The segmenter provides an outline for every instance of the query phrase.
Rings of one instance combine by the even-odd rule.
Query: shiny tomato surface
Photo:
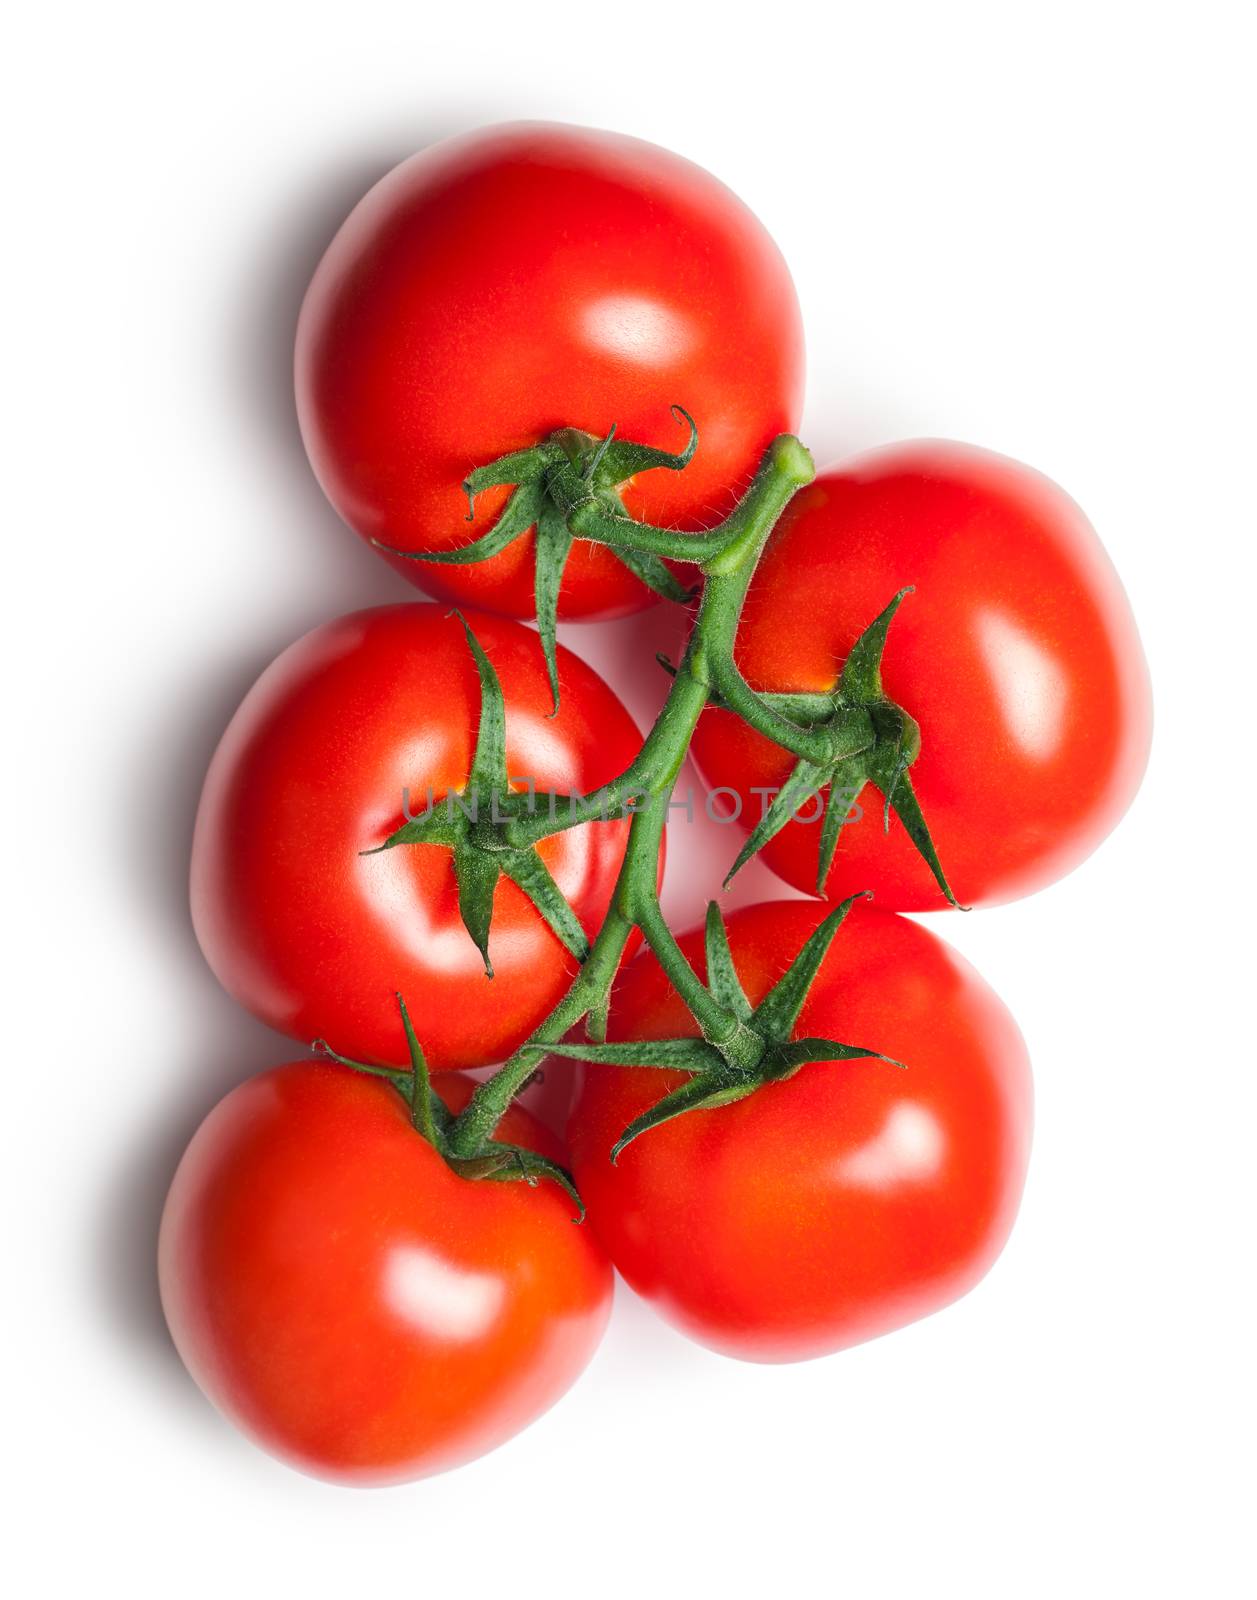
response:
[[[495,974],[491,980],[459,914],[452,850],[415,843],[364,856],[404,822],[404,790],[412,816],[465,785],[481,716],[479,679],[462,624],[435,604],[413,603],[356,612],[312,630],[268,667],[236,712],[210,765],[196,821],[191,876],[193,920],[204,953],[226,989],[264,1022],[307,1043],[320,1036],[342,1055],[405,1066],[408,1056],[394,992],[404,995],[432,1070],[486,1065],[506,1058],[566,991],[577,964],[521,890],[505,878],[498,880],[489,948]],[[549,793],[593,792],[628,766],[641,744],[633,720],[607,685],[572,652],[559,648],[562,706],[555,717],[537,634],[507,619],[469,612],[468,620],[499,676],[505,697],[508,772],[520,788],[531,777],[542,809]],[[606,914],[629,823],[616,819],[576,828],[543,841],[538,851],[592,938]]]
[[[829,690],[855,639],[903,586],[915,585],[891,625],[883,666],[884,690],[921,724],[922,750],[910,774],[951,886],[961,904],[996,903],[1024,895],[1067,874],[1105,838],[1133,799],[1146,764],[1151,730],[1150,690],[1142,649],[1125,594],[1094,531],[1077,505],[1047,478],[1007,458],[956,443],[924,441],[891,446],[824,473],[794,500],[773,535],[749,594],[735,655],[749,682],[761,690]],[[940,890],[896,817],[884,835],[880,797],[869,787],[861,797],[862,817],[844,826],[826,886],[831,899],[871,888],[883,909],[920,910],[946,907]],[[738,791],[747,829],[759,818],[762,800],[753,790],[780,786],[793,761],[725,711],[706,712],[692,750],[706,782]],[[764,848],[763,857],[786,881],[802,889],[815,890],[821,829],[811,804]]]
[[[300,424],[314,470],[337,511],[365,538],[403,549],[447,550],[489,527],[509,491],[487,490],[470,525],[461,484],[469,471],[567,426],[677,451],[686,439],[668,410],[677,403],[695,417],[701,442],[685,472],[650,471],[626,489],[625,504],[635,518],[685,528],[706,527],[731,504],[772,437],[797,425],[803,393],[803,343],[797,299],[782,257],[761,224],[733,194],[704,170],[658,147],[620,135],[538,122],[498,126],[438,143],[395,168],[354,208],[317,269],[299,319],[295,374]],[[484,565],[454,568],[390,558],[401,573],[430,593],[522,617],[534,615],[532,533]],[[652,593],[604,549],[578,543],[567,565],[559,601],[562,618],[609,616],[649,604]]]
[[[311,1474],[361,1486],[398,1482],[457,1466],[508,1439],[558,1400],[582,1371],[599,1343],[611,1304],[611,1271],[590,1228],[573,1225],[573,1203],[554,1183],[468,1181],[454,1174],[412,1127],[403,1098],[388,1084],[327,1063],[297,1062],[261,1074],[232,1091],[203,1122],[177,1170],[162,1220],[159,1255],[162,1302],[175,1343],[195,1380],[218,1408],[264,1448]],[[561,1160],[556,1140],[522,1109],[512,1107],[499,1128],[500,1137]],[[441,1091],[453,1109],[462,1108],[473,1086],[464,1079],[446,1078]]]
[[[1032,1092],[1025,1046],[1009,1012],[971,967],[927,930],[896,915],[856,908],[829,949],[793,1032],[878,1050],[906,1064],[904,1069],[876,1059],[807,1064],[794,1076],[723,1107],[686,1113],[637,1137],[611,1166],[608,1153],[629,1122],[685,1078],[653,1068],[587,1066],[568,1130],[574,1169],[593,1224],[628,1284],[692,1337],[726,1354],[764,1362],[820,1356],[897,1328],[954,1301],[981,1278],[1005,1244],[1022,1192],[1029,1146]],[[808,902],[778,902],[737,910],[727,920],[735,968],[752,1004],[760,1001],[825,913]],[[610,1037],[626,1040],[693,1035],[697,1029],[651,953],[640,954],[614,992]],[[696,971],[706,973],[701,929],[679,941]]]

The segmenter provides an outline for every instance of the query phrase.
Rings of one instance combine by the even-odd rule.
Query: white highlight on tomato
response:
[[[945,1144],[944,1135],[931,1113],[923,1107],[903,1102],[892,1109],[883,1126],[875,1136],[844,1159],[841,1164],[841,1177],[845,1182],[873,1189],[889,1188],[906,1181],[920,1181],[933,1176],[941,1165]]]
[[[616,295],[598,300],[586,310],[583,320],[584,332],[592,344],[643,366],[662,365],[673,361],[693,343],[693,329],[672,310],[644,296]]]
[[[501,1308],[504,1292],[502,1283],[494,1277],[451,1266],[434,1252],[412,1244],[392,1251],[386,1266],[385,1291],[391,1308],[405,1321],[437,1339],[458,1342],[479,1338],[491,1327]]]
[[[1062,669],[1035,640],[998,611],[986,611],[978,621],[978,639],[987,658],[1007,729],[1020,748],[1035,759],[1048,760],[1056,753],[1062,738],[1068,689]]]

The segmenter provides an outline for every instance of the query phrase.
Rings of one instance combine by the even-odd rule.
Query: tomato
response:
[[[774,532],[750,591],[735,653],[744,675],[760,690],[828,691],[857,636],[905,585],[915,585],[891,625],[883,662],[883,689],[920,723],[922,746],[910,776],[951,886],[961,904],[996,903],[1026,894],[1068,873],[1102,841],[1128,807],[1145,768],[1152,725],[1147,671],[1127,598],[1093,530],[1075,503],[1040,474],[998,455],[957,444],[927,441],[892,446],[820,475],[793,503]],[[863,815],[844,826],[826,886],[831,899],[871,888],[884,909],[925,910],[946,904],[897,817],[884,835],[881,798],[868,788],[859,799]],[[736,790],[746,827],[758,822],[762,800],[753,790],[780,787],[793,760],[722,710],[710,710],[697,731],[692,751],[707,784]],[[821,831],[810,804],[764,848],[764,858],[788,883],[815,891]]]
[[[200,946],[226,990],[264,1022],[307,1043],[320,1036],[343,1055],[404,1066],[409,1060],[394,993],[404,992],[433,1071],[499,1062],[531,1032],[563,995],[577,964],[521,889],[504,877],[497,882],[488,946],[496,975],[492,979],[462,921],[451,849],[411,843],[366,856],[403,822],[404,789],[414,816],[465,785],[481,714],[477,669],[462,624],[435,605],[414,603],[362,611],[318,627],[291,646],[263,674],[238,709],[212,761],[197,815],[192,858],[192,910]],[[517,622],[471,613],[468,620],[500,677],[505,696],[508,773],[535,782],[538,808],[548,806],[547,792],[593,792],[628,766],[641,745],[633,720],[607,685],[573,653],[561,650],[562,708],[555,717],[537,635]],[[606,914],[627,835],[628,821],[615,819],[573,829],[541,842],[538,853],[591,937]]]
[[[317,269],[301,312],[296,349],[296,390],[301,428],[315,473],[336,509],[363,537],[404,549],[447,550],[489,527],[508,496],[505,487],[482,494],[471,526],[461,483],[470,470],[569,427],[675,450],[683,443],[668,407],[684,405],[699,425],[699,452],[684,473],[648,472],[624,492],[628,511],[639,519],[690,529],[708,526],[746,480],[772,437],[797,425],[803,391],[803,344],[797,298],[781,255],[759,222],[731,192],[703,170],[662,149],[621,135],[540,123],[496,126],[424,149],[383,178],[350,214]],[[532,533],[483,565],[454,568],[391,558],[396,569],[430,593],[521,617],[534,615]],[[650,603],[651,593],[607,549],[578,543],[567,562],[558,615],[569,618],[617,615]]]
[[[568,1128],[574,1169],[591,1220],[625,1280],[687,1334],[724,1353],[758,1361],[794,1360],[828,1353],[904,1325],[951,1302],[979,1280],[998,1254],[1012,1225],[1024,1181],[1031,1119],[1031,1085],[1024,1045],[1010,1014],[970,966],[926,929],[893,914],[856,908],[829,948],[795,1026],[795,1037],[824,1037],[884,1052],[906,1069],[876,1059],[812,1064],[729,1105],[685,1113],[638,1136],[611,1166],[608,1152],[629,1123],[685,1078],[672,1070],[588,1065]],[[825,914],[823,906],[783,901],[738,910],[727,921],[734,966],[751,1003],[757,1005]],[[621,1040],[692,1036],[697,1030],[651,953],[632,962],[614,994],[610,1036]],[[706,973],[701,929],[679,941],[696,971]]]
[[[589,1228],[573,1225],[574,1205],[555,1183],[472,1181],[456,1175],[412,1126],[405,1101],[389,1084],[328,1064],[294,1062],[263,1073],[230,1092],[201,1125],[177,1171],[163,1215],[158,1252],[162,1301],[175,1344],[194,1378],[217,1407],[263,1447],[309,1473],[352,1484],[385,1484],[424,1476],[471,1460],[517,1433],[562,1395],[585,1367],[601,1339],[611,1304],[611,1271]],[[553,1137],[522,1109],[511,1108],[499,1128],[500,1136],[560,1160]],[[440,1089],[450,1107],[461,1110],[473,1087],[467,1080],[446,1078]]]

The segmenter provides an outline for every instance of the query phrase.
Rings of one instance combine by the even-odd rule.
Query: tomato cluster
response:
[[[295,386],[313,470],[348,524],[437,599],[345,615],[300,638],[263,673],[222,736],[198,809],[192,861],[192,911],[201,948],[226,989],[254,1014],[322,1055],[263,1072],[227,1096],[197,1131],[170,1189],[159,1241],[162,1300],[178,1350],[208,1397],[260,1443],[308,1472],[350,1483],[392,1483],[449,1468],[506,1440],[562,1395],[594,1354],[610,1310],[613,1266],[665,1316],[712,1349],[761,1362],[821,1356],[928,1314],[967,1292],[1003,1248],[1023,1189],[1032,1119],[1029,1062],[1015,1022],[979,976],[932,933],[898,913],[1006,901],[1057,879],[1099,844],[1132,799],[1148,752],[1150,697],[1138,639],[1121,587],[1082,512],[1053,484],[1012,461],[954,443],[905,443],[817,474],[797,440],[804,348],[791,278],[771,238],[729,190],[679,157],[629,138],[537,124],[500,127],[432,147],[387,175],[352,212],[318,268],[299,319]],[[702,775],[746,839],[792,887],[815,897],[762,904],[674,937],[658,911],[666,804],[690,741]],[[689,588],[702,592],[656,725],[644,741],[612,688],[552,636],[555,619],[619,615]],[[541,1066],[581,1076],[564,1141],[512,1102]]]

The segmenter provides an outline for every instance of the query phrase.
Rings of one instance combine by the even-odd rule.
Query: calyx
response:
[[[471,1153],[454,1150],[452,1138],[458,1119],[431,1085],[430,1072],[402,995],[396,995],[412,1064],[409,1071],[354,1061],[337,1053],[321,1038],[311,1046],[316,1055],[366,1075],[378,1077],[390,1082],[406,1103],[413,1127],[437,1152],[456,1175],[469,1180],[522,1181],[534,1188],[543,1178],[556,1183],[573,1202],[582,1222],[586,1211],[570,1174],[560,1165],[526,1147],[486,1137]]]
[[[556,713],[559,705],[556,641],[557,604],[563,572],[573,543],[581,535],[570,526],[573,513],[591,505],[620,520],[627,517],[619,489],[636,474],[656,466],[681,471],[692,458],[698,438],[694,422],[681,407],[673,406],[673,416],[689,425],[690,439],[678,454],[617,439],[614,426],[604,439],[573,428],[562,428],[534,447],[510,453],[472,471],[463,484],[469,507],[467,521],[474,521],[476,496],[490,487],[513,485],[513,491],[491,529],[454,550],[428,552],[398,549],[375,542],[389,554],[434,564],[463,565],[487,561],[535,527],[535,593],[536,615]],[[657,554],[610,545],[613,555],[650,589],[663,597],[683,601],[691,595]]]
[[[760,1003],[752,1008],[737,976],[720,910],[714,901],[707,908],[705,939],[708,990],[725,1010],[729,1027],[724,1037],[691,1037],[596,1044],[553,1044],[549,1053],[593,1062],[670,1069],[690,1073],[688,1081],[668,1093],[626,1127],[610,1152],[613,1164],[627,1145],[654,1127],[692,1110],[717,1108],[745,1098],[769,1084],[789,1079],[807,1063],[873,1058],[903,1066],[879,1051],[819,1037],[792,1038],[793,1029],[810,988],[835,935],[854,904],[870,895],[856,894],[843,901],[812,933],[789,967]]]
[[[513,846],[508,836],[509,823],[528,814],[536,796],[512,791],[507,767],[504,696],[497,673],[462,615],[457,612],[477,667],[481,694],[480,717],[475,750],[469,779],[460,793],[432,800],[424,815],[404,822],[382,844],[362,854],[374,854],[403,845],[434,845],[452,849],[461,919],[483,959],[486,977],[493,978],[489,937],[495,891],[500,878],[506,876],[523,891],[567,950],[581,962],[588,956],[589,944],[580,922],[534,846]]]
[[[832,691],[825,693],[760,693],[756,697],[782,716],[813,733],[828,729],[832,735],[830,755],[820,762],[801,757],[744,844],[725,880],[726,887],[741,867],[790,821],[800,807],[827,787],[818,856],[817,893],[823,896],[841,831],[858,796],[870,782],[883,796],[883,827],[887,832],[892,808],[948,901],[957,907],[908,773],[922,746],[919,726],[909,713],[884,695],[880,669],[890,624],[905,597],[914,592],[910,585],[900,591],[855,642]]]

